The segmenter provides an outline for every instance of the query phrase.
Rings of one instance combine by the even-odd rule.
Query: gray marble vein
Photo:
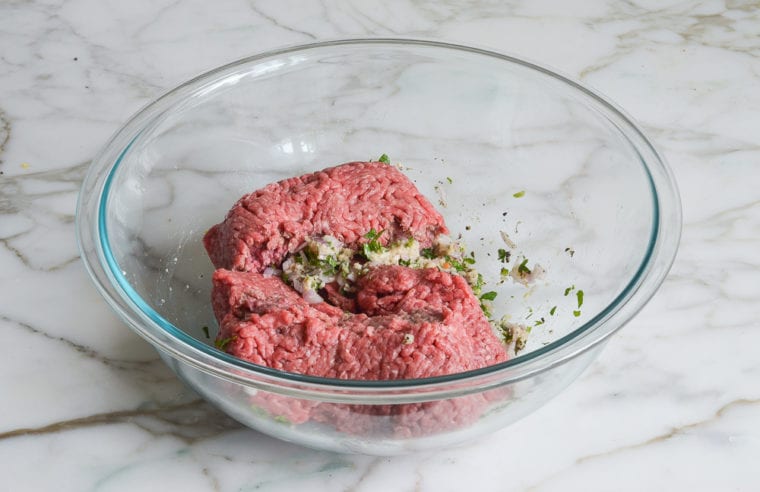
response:
[[[755,490],[760,482],[760,359],[756,353],[760,342],[760,199],[760,142],[760,9],[755,1],[481,1],[221,1],[12,0],[0,3],[0,333],[4,334],[0,351],[0,490],[114,491],[125,490],[248,491],[337,490],[343,491],[554,490]],[[166,90],[202,71],[272,47],[350,36],[426,37],[492,48],[554,67],[606,94],[641,123],[668,160],[678,181],[684,206],[682,246],[669,277],[653,301],[611,341],[597,361],[565,393],[521,421],[485,439],[461,447],[403,457],[376,458],[312,451],[247,430],[185,388],[163,364],[156,353],[112,313],[89,281],[78,256],[74,233],[77,192],[92,157],[129,115]]]

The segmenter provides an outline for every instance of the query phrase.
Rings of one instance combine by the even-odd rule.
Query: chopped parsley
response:
[[[316,251],[311,248],[303,248],[303,252],[309,264],[315,266],[318,264],[319,260],[319,255],[318,250]]]
[[[433,248],[431,247],[429,248],[424,248],[420,251],[420,255],[425,258],[429,259],[433,259],[437,257],[436,256]]]
[[[388,164],[390,164],[390,160],[387,154],[383,154],[379,157],[378,162],[382,162]]]
[[[530,333],[531,327],[510,323],[508,317],[504,315],[498,323],[497,327],[501,333],[502,338],[507,345],[514,344],[514,349],[515,353],[521,351],[525,346],[527,342],[527,334]]]
[[[525,191],[523,190],[520,191],[513,194],[514,199],[515,198],[520,198],[524,196],[525,195]]]
[[[584,294],[583,290],[578,290],[576,293],[578,309],[579,308],[583,305],[584,296]]]
[[[204,326],[203,325],[202,330],[206,338],[209,339],[210,337],[209,331],[209,327],[208,326]]]
[[[498,259],[503,263],[507,263],[510,261],[511,253],[503,248],[499,248],[497,252],[498,254]]]
[[[549,313],[552,317],[556,313],[557,307],[556,305],[552,307]]]
[[[568,296],[570,292],[574,290],[576,286],[572,285],[571,286],[566,288],[564,292],[564,296]]]
[[[278,415],[274,417],[274,421],[285,424],[291,424],[291,422],[288,418],[283,415]]]
[[[370,240],[362,246],[365,258],[369,259],[372,253],[377,253],[381,252],[384,248],[377,239],[382,235],[384,231],[377,232],[373,227],[369,232],[365,234],[365,238]]]
[[[528,259],[526,258],[525,257],[518,267],[518,273],[523,274],[530,274],[531,270],[527,267]]]
[[[327,255],[323,261],[326,265],[330,267],[329,271],[335,271],[337,270],[339,265],[338,261],[335,256],[331,255]]]
[[[506,277],[509,275],[509,269],[505,267],[502,267],[500,271],[500,276],[505,278]]]
[[[493,291],[486,292],[481,294],[483,286],[486,284],[482,274],[478,273],[475,281],[472,285],[473,293],[479,298],[481,309],[486,317],[490,319],[492,314],[490,308],[491,307],[489,303],[495,299],[497,295],[497,292]]]
[[[465,258],[461,261],[448,255],[445,258],[447,263],[451,265],[451,267],[458,272],[463,272],[468,269],[466,265],[467,261],[470,258]],[[472,262],[474,263],[474,259]]]
[[[480,299],[483,300],[493,301],[497,296],[497,292],[494,291],[490,291],[485,293],[480,296]]]
[[[215,347],[220,350],[224,351],[229,343],[237,339],[237,335],[233,335],[233,336],[215,341]]]
[[[573,313],[574,317],[579,317],[581,315],[581,311],[579,310],[574,310]]]
[[[477,276],[475,284],[474,283],[473,288],[476,294],[480,293],[485,282],[483,277],[482,274],[478,273]]]
[[[452,178],[447,176],[446,179],[449,184],[452,184],[453,183],[453,179]]]

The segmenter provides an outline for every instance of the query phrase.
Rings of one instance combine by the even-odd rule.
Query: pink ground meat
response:
[[[274,183],[241,198],[231,209],[223,222],[212,227],[204,237],[204,244],[215,267],[241,271],[263,271],[267,266],[280,264],[286,255],[300,247],[308,236],[332,235],[348,246],[355,247],[369,230],[385,231],[380,240],[383,244],[411,236],[427,247],[437,235],[449,233],[442,217],[407,177],[394,167],[380,162],[354,162]]]
[[[326,303],[310,304],[278,277],[265,277],[260,274],[217,270],[214,275],[214,310],[220,322],[220,339],[231,339],[225,348],[229,353],[254,363],[285,371],[341,379],[386,380],[429,377],[475,369],[506,360],[506,351],[491,329],[468,285],[461,277],[433,269],[417,270],[399,266],[385,266],[374,269],[358,281],[356,298],[362,313],[352,314]]]
[[[332,235],[350,247],[358,248],[369,230],[383,231],[382,243],[412,237],[428,247],[436,236],[448,232],[442,217],[401,172],[385,163],[351,163],[275,183],[238,200],[223,222],[211,228],[203,241],[217,270],[213,277],[212,303],[220,328],[217,340],[226,340],[225,351],[247,361],[283,371],[333,378],[365,380],[388,380],[431,377],[477,369],[507,360],[507,351],[493,331],[468,283],[460,276],[430,268],[418,269],[395,265],[375,267],[356,281],[356,291],[346,298],[333,284],[323,293],[328,302],[310,304],[279,277],[262,274],[268,266],[279,266],[288,254],[298,250],[307,238]],[[441,402],[388,406],[361,406],[299,401],[261,392],[253,398],[254,403],[297,424],[311,420],[330,423],[340,430],[355,433],[378,432],[408,437],[455,427],[473,421],[482,411],[488,401],[482,394]]]

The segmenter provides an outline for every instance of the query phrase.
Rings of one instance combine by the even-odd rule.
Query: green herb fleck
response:
[[[369,239],[369,241],[363,245],[363,251],[365,258],[369,259],[370,255],[373,253],[377,253],[383,251],[383,246],[377,240],[383,233],[384,231],[377,232],[373,227],[369,232],[365,234],[365,238]]]
[[[388,164],[390,164],[390,160],[387,154],[382,154],[378,160],[378,162],[382,162]]]
[[[434,250],[431,246],[431,248],[424,248],[420,251],[420,255],[428,259],[432,259],[436,258]]]
[[[482,288],[485,283],[485,281],[482,275],[483,274],[478,273],[476,283],[475,285],[478,289],[479,290]]]
[[[497,296],[497,292],[493,291],[490,291],[485,293],[480,296],[480,299],[484,300],[493,301]]]
[[[530,274],[531,270],[527,267],[528,260],[526,257],[520,264],[518,267],[518,273],[523,274]]]
[[[329,275],[335,273],[339,268],[339,263],[336,257],[332,255],[328,255],[321,261],[322,265],[323,272]]]
[[[311,247],[303,248],[303,252],[309,264],[313,266],[319,266],[319,257],[318,252],[313,250]]]
[[[232,336],[227,338],[215,340],[215,347],[220,350],[224,351],[229,343],[236,339],[238,337],[235,335]]]
[[[286,417],[282,415],[278,415],[274,417],[274,420],[277,422],[285,424],[291,424],[291,421]]]
[[[556,305],[552,307],[549,313],[552,316],[554,316],[556,312],[557,308],[557,306]]]
[[[498,259],[503,263],[508,263],[510,260],[511,253],[503,248],[499,248],[497,254],[498,252]]]
[[[500,328],[501,334],[502,332],[502,337],[505,343],[509,344],[513,341],[514,337],[514,330],[506,324],[502,323],[502,325]]]
[[[399,265],[408,267],[411,265],[411,261],[412,260],[400,258],[402,259],[399,259]]]
[[[568,296],[571,291],[575,289],[575,286],[573,285],[565,289],[564,294],[564,296]]]
[[[509,274],[509,269],[505,267],[502,267],[500,271],[501,278],[502,277],[507,277]]]
[[[545,319],[543,316],[540,320],[536,320],[534,324],[534,326],[539,326],[545,323]]]
[[[452,178],[447,176],[446,179],[449,184],[452,184],[453,183],[453,179]]]
[[[254,414],[260,417],[265,417],[269,416],[269,414],[266,410],[259,406],[255,405],[251,405],[251,409]]]
[[[514,199],[515,198],[520,198],[524,196],[525,195],[525,191],[523,190],[520,191],[513,194]]]
[[[573,311],[574,318],[575,317],[579,317],[581,315],[581,311],[580,310],[577,310]]]
[[[467,268],[464,262],[447,255],[445,258],[447,262],[451,264],[452,268],[458,272],[462,272],[467,270]],[[463,260],[465,261],[468,259],[466,258]]]
[[[208,326],[204,326],[203,325],[202,330],[206,338],[209,339],[210,337],[209,331],[209,327]]]
[[[578,309],[579,308],[583,305],[584,296],[584,294],[583,290],[578,290],[576,293]]]

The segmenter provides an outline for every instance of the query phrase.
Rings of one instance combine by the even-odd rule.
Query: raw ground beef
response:
[[[388,164],[372,163],[351,163],[275,183],[242,198],[232,208],[223,222],[211,228],[203,240],[214,265],[218,268],[213,277],[212,303],[220,328],[217,341],[225,341],[224,350],[247,361],[285,371],[331,378],[367,380],[388,380],[430,377],[472,370],[507,360],[507,351],[493,331],[468,283],[460,276],[433,268],[417,269],[396,265],[377,266],[358,279],[350,299],[339,293],[334,285],[326,290],[327,302],[311,304],[278,276],[264,275],[267,267],[280,265],[287,254],[298,250],[309,237],[331,235],[350,247],[360,247],[368,230],[385,231],[381,238],[386,243],[411,237],[428,247],[436,236],[448,232],[441,216],[402,173]],[[463,425],[477,418],[488,402],[483,394],[445,401],[387,406],[368,406],[322,403],[281,397],[259,391],[252,403],[298,424],[311,420],[333,424],[338,430],[354,433],[388,433],[403,436],[423,435]]]
[[[204,244],[215,267],[241,271],[263,271],[268,265],[279,265],[287,254],[299,248],[307,237],[331,235],[348,246],[356,247],[365,234],[372,229],[385,232],[379,241],[383,244],[412,236],[427,248],[436,236],[449,233],[442,217],[407,177],[394,167],[380,162],[354,162],[274,183],[241,198],[231,209],[223,222],[212,227],[204,236]]]
[[[418,270],[399,266],[381,266],[358,280],[356,297],[361,313],[351,314],[326,303],[310,304],[278,277],[219,269],[214,274],[213,306],[220,323],[220,339],[230,339],[225,349],[231,354],[254,363],[285,371],[331,378],[368,380],[388,380],[430,377],[475,369],[506,360],[506,351],[493,332],[469,286],[461,277],[433,269]]]
[[[311,400],[288,398],[260,391],[251,398],[251,404],[264,410],[280,420],[284,419],[294,424],[300,424],[310,421],[321,422],[334,427],[337,431],[360,436],[393,436],[397,438],[407,438],[425,436],[449,430],[454,430],[473,423],[479,418],[491,402],[504,400],[511,388],[498,388],[484,392],[450,399],[419,403],[388,405],[355,405],[321,402]]]

